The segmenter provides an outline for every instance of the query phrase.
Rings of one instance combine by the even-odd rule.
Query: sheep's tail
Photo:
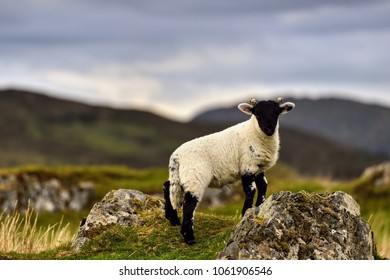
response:
[[[180,182],[179,171],[179,161],[177,156],[173,155],[170,159],[169,166],[169,170],[170,192],[170,199],[173,209],[177,210],[178,209],[182,208],[184,198],[184,194],[183,189]]]

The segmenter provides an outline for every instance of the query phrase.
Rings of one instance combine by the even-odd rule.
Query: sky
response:
[[[203,110],[217,106],[226,106],[245,101],[249,98],[266,99],[280,95],[316,98],[328,96],[355,99],[363,102],[390,105],[390,0],[280,0],[276,1],[264,0],[150,0],[0,0],[0,88],[14,87],[37,90],[58,97],[120,108],[137,108],[149,110],[179,120],[187,120]]]

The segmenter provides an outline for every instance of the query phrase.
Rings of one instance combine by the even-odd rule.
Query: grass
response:
[[[48,225],[43,227],[39,227],[37,222],[38,220],[38,213],[34,212],[33,208],[29,205],[26,211],[22,214],[14,210],[10,215],[3,212],[0,215],[0,252],[5,253],[12,252],[24,254],[29,253],[37,253],[41,251],[52,249],[72,240],[74,236],[68,228],[69,224],[63,225],[63,221],[61,218],[60,222],[53,225]]]
[[[372,215],[368,220],[368,221],[372,228],[377,246],[377,251],[379,255],[388,258],[390,258],[390,224],[386,221],[388,221],[389,213],[388,211],[378,211],[378,212]]]
[[[111,228],[100,235],[90,242],[78,252],[73,251],[70,242],[54,249],[48,250],[33,254],[31,253],[13,253],[0,255],[0,258],[17,259],[65,259],[112,260],[121,259],[144,260],[151,260],[178,259],[187,260],[198,259],[215,259],[226,243],[234,226],[239,221],[232,217],[219,216],[208,214],[198,213],[194,225],[196,229],[197,242],[193,246],[189,246],[184,243],[179,232],[179,227],[173,227],[168,223],[161,212],[156,216],[152,215],[146,218],[141,226],[126,227],[116,226]]]
[[[362,216],[368,221],[374,234],[378,252],[380,256],[390,259],[390,185],[386,186],[375,186],[373,183],[374,177],[367,176],[363,178],[358,178],[346,184],[347,188],[359,204],[361,207]]]
[[[46,250],[36,253],[0,253],[0,258],[23,259],[215,259],[217,254],[221,250],[228,239],[233,228],[239,222],[243,199],[228,201],[224,206],[210,209],[206,208],[199,209],[196,215],[195,223],[197,243],[190,247],[184,244],[178,228],[172,228],[162,216],[154,217],[146,221],[142,226],[126,228],[114,227],[99,236],[80,252],[76,253],[70,246],[70,240],[59,247]],[[367,180],[358,179],[350,182],[334,182],[326,178],[304,178],[286,166],[279,164],[267,173],[269,184],[267,196],[285,190],[296,192],[302,190],[309,192],[324,192],[343,191],[352,195],[360,205],[363,218],[369,222],[374,232],[379,255],[390,259],[390,200],[386,188],[372,191],[367,191],[373,188]],[[136,170],[121,166],[69,166],[49,167],[28,166],[14,168],[0,169],[0,175],[20,173],[28,173],[47,178],[55,177],[63,181],[71,183],[88,180],[93,181],[96,187],[96,201],[101,199],[107,192],[113,189],[126,188],[136,189],[149,194],[161,193],[161,186],[167,177],[167,170],[163,168]],[[69,223],[67,229],[71,235],[76,233],[81,219],[88,214],[88,210],[79,212],[53,213],[41,213],[36,222],[36,227],[46,228],[51,224],[55,224],[63,218],[63,223]],[[242,194],[241,186],[232,186],[235,193]]]
[[[197,242],[194,246],[189,246],[183,243],[182,237],[179,232],[179,227],[172,227],[161,214],[156,220],[155,216],[140,227],[125,228],[115,227],[99,237],[84,248],[78,257],[82,256],[83,259],[138,259],[142,260],[155,259],[215,259],[224,246],[229,237],[230,233],[237,221],[232,218],[205,214],[198,214],[194,227],[196,228]]]

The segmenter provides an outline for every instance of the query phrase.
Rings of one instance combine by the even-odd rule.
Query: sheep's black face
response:
[[[274,134],[278,121],[279,116],[281,113],[281,108],[280,108],[278,103],[270,100],[271,101],[260,101],[255,105],[251,111],[255,115],[258,122],[260,128],[267,136],[271,136]]]
[[[241,103],[237,106],[241,111],[249,115],[254,115],[262,132],[271,137],[274,133],[278,123],[278,119],[280,114],[285,114],[291,111],[295,106],[295,104],[291,102],[286,102],[282,104],[281,103],[283,99],[278,97],[277,102],[272,100],[266,101],[256,101],[255,99],[251,99],[248,103]]]

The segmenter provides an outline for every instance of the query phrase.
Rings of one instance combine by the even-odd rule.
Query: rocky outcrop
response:
[[[221,188],[205,188],[202,198],[198,207],[201,209],[204,208],[215,208],[228,205],[230,203],[239,202],[240,204],[243,198],[241,192],[236,192],[229,186],[224,186]],[[153,193],[152,195],[163,199],[163,193]]]
[[[65,184],[56,178],[41,179],[34,175],[26,174],[20,174],[14,175],[0,177],[0,210],[11,211],[16,207],[19,210],[26,210],[29,204],[37,211],[45,211],[52,212],[56,211],[73,210],[78,211],[84,209],[90,204],[93,195],[95,191],[94,184],[88,181],[75,183],[76,184]]]
[[[202,197],[202,199],[200,203],[200,207],[204,207],[211,208],[220,207],[226,205],[232,201],[239,202],[243,199],[241,194],[236,192],[231,188],[227,186],[225,186],[221,188],[206,188]]]
[[[281,192],[270,196],[260,207],[254,207],[248,210],[243,218],[236,227],[222,252],[218,255],[218,259],[312,259],[321,260],[374,259],[373,235],[367,222],[363,220],[360,214],[360,207],[352,197],[342,192],[337,192],[330,194],[320,194],[301,192],[297,193]]]
[[[388,186],[390,186],[390,162],[384,162],[384,163],[366,168],[361,177],[370,180],[373,185],[377,187]]]
[[[78,250],[82,247],[89,241],[111,227],[116,225],[125,226],[136,226],[142,224],[143,218],[149,213],[156,213],[156,211],[163,213],[164,205],[162,200],[158,198],[144,194],[138,191],[129,189],[120,189],[107,193],[101,201],[95,204],[86,219],[83,220],[73,244],[73,248]]]

